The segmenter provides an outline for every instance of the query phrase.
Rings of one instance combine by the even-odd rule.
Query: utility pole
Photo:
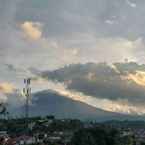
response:
[[[29,107],[30,103],[31,91],[30,82],[31,84],[31,79],[29,78],[25,79],[24,80],[25,87],[23,89],[23,93],[26,98],[25,109],[25,120],[27,129],[28,129],[28,125],[29,121],[28,123],[29,115]]]

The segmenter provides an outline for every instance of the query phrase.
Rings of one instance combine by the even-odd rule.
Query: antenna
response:
[[[23,89],[23,94],[24,94],[26,98],[25,111],[25,116],[27,128],[28,126],[29,112],[29,108],[31,93],[31,86],[30,88],[31,79],[29,78],[25,79],[24,80],[25,87]]]

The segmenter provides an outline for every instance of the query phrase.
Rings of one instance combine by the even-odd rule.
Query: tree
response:
[[[134,138],[132,136],[128,136],[124,138],[121,137],[119,131],[117,129],[107,128],[100,127],[96,127],[96,128],[85,129],[81,129],[74,134],[74,136],[73,136],[70,144],[73,145],[134,145]]]

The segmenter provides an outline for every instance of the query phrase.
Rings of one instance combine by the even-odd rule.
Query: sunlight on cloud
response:
[[[115,62],[122,61],[126,58],[137,61],[141,60],[140,59],[139,57],[136,57],[141,54],[139,53],[138,48],[143,49],[144,47],[144,42],[142,38],[140,38],[140,37],[134,40],[127,39],[122,37],[100,37],[100,38],[93,35],[94,34],[81,33],[83,34],[78,33],[73,39],[68,40],[65,42],[64,40],[65,47],[71,46],[71,48],[79,48],[79,61],[80,63],[93,62],[107,62],[111,63]],[[103,53],[106,52],[107,50],[107,53]],[[72,61],[74,61],[73,59]]]
[[[138,115],[142,115],[145,114],[145,107],[137,106],[135,106],[131,104],[126,100],[118,100],[114,101],[107,99],[102,99],[91,96],[86,95],[81,92],[77,92],[72,90],[68,90],[66,84],[62,83],[54,82],[45,80],[45,79],[40,78],[33,81],[33,84],[35,84],[47,87],[47,89],[50,89],[57,92],[59,94],[66,97],[71,99],[75,101],[81,102],[89,105],[93,107],[101,109],[105,111],[114,112],[124,114]]]
[[[21,29],[22,29],[24,33],[26,38],[33,40],[37,40],[41,38],[42,34],[41,29],[41,24],[40,23],[36,23],[27,21],[22,24],[21,25]]]
[[[129,74],[127,78],[130,80],[132,80],[136,83],[141,86],[144,86],[145,88],[145,72],[141,71],[136,71],[136,73],[134,74]]]
[[[116,66],[112,64],[109,66],[118,74],[120,74],[120,72]]]
[[[3,93],[9,94],[14,92],[15,90],[15,86],[12,84],[4,82],[5,83],[0,83],[0,92]]]

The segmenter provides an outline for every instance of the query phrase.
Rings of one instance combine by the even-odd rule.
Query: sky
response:
[[[24,99],[20,94],[23,87],[23,79],[26,77],[38,78],[33,81],[33,91],[35,92],[49,88],[63,94],[67,97],[90,105],[103,110],[128,114],[145,114],[145,108],[140,107],[142,101],[145,102],[144,94],[145,80],[145,70],[143,65],[145,62],[145,32],[144,28],[145,24],[145,20],[144,16],[145,12],[145,0],[0,0],[0,100],[5,101],[13,105],[21,105]],[[92,69],[87,72],[89,74],[83,74],[91,81],[97,80],[97,84],[92,82],[86,84],[85,89],[81,89],[84,84],[80,83],[77,90],[75,87],[78,83],[73,86],[72,81],[73,82],[79,78],[80,82],[84,81],[81,77],[80,73],[76,73],[78,78],[73,78],[72,69],[66,66],[74,64],[83,64],[89,67],[88,63],[96,63],[96,71],[101,68],[97,66],[102,62],[108,63],[105,65],[104,72],[112,69],[116,72],[111,74],[105,73],[102,80],[95,79],[98,74],[100,78],[101,73],[92,72]],[[68,80],[60,80],[56,76],[57,84],[51,77],[46,79],[40,77],[42,73],[48,71],[53,73],[56,70],[60,71],[65,69],[70,71]],[[108,85],[110,89],[106,86],[104,92],[107,92],[108,96],[101,93],[92,93],[99,86],[100,89],[104,87],[104,76],[107,81],[111,82],[112,86],[111,88],[109,83]],[[127,88],[124,94],[120,91],[122,88],[122,83],[128,83],[130,79],[133,83],[132,88]],[[113,64],[121,62],[123,66],[123,70],[117,66]],[[135,62],[136,64],[132,73],[132,65],[128,62]],[[135,86],[136,90],[135,94],[141,94],[135,96],[132,92]],[[112,95],[112,89],[116,89],[117,93]],[[88,98],[97,99],[96,103]],[[117,80],[118,88],[114,88],[116,83]],[[81,94],[79,100],[75,97]],[[71,83],[71,88],[66,81]],[[74,68],[79,72],[80,68]],[[128,67],[127,71],[124,67]],[[123,109],[124,103],[126,107]],[[89,92],[83,91],[88,90]],[[91,88],[90,90],[86,88]]]

